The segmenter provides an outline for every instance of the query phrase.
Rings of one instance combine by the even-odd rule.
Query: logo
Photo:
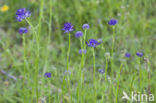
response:
[[[138,92],[137,93],[132,91],[131,94],[130,98],[128,95],[125,91],[123,91],[123,95],[122,99],[125,99],[131,101],[143,101],[141,102],[146,101],[146,102],[149,101],[154,101],[154,95],[152,94],[140,94],[142,93]]]

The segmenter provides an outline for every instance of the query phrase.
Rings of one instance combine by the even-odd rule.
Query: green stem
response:
[[[118,81],[117,86],[116,99],[116,103],[118,103],[118,92],[119,88],[120,78],[121,70],[123,66],[123,64],[120,65],[120,70],[118,74]]]
[[[81,48],[82,52],[81,61],[80,71],[80,73],[82,69],[84,64],[84,56],[83,49],[84,51],[83,47],[82,38],[80,38]]]
[[[23,41],[24,53],[24,75],[23,86],[24,98],[24,103],[26,103],[26,99],[25,90],[25,86],[26,74],[26,47],[25,38],[25,34],[23,34]]]
[[[68,35],[69,35],[69,43],[67,55],[67,72],[69,69],[69,65],[70,61],[69,63],[70,50],[71,44],[70,46],[71,42],[70,38],[71,40],[71,38],[70,31]],[[70,87],[70,79],[68,74],[67,77],[68,86],[71,98],[70,97],[72,103],[72,94],[71,90],[72,90]]]
[[[95,68],[95,52],[93,47],[93,67],[94,65],[93,71],[93,75],[94,87],[95,91],[94,89],[95,92],[94,93],[94,103],[96,103],[96,84],[95,71],[96,71]]]
[[[48,101],[49,99],[48,103],[51,103],[51,91],[49,91],[48,98],[49,96]],[[51,85],[50,78],[48,80],[48,89],[50,90],[51,89]]]
[[[26,20],[29,25],[30,25],[33,32],[33,40],[36,38],[37,32],[36,32],[34,27],[31,22],[27,19]],[[33,100],[34,94],[35,84],[34,82],[34,86],[32,88],[31,101],[31,102],[35,101]],[[35,81],[35,78],[34,79]]]
[[[48,62],[49,52],[48,47],[50,44],[51,40],[51,36],[52,30],[51,31],[52,21],[52,0],[49,0],[50,7],[49,8],[49,14],[50,14],[49,18],[48,31],[49,29],[48,35],[47,42],[45,50],[45,63],[43,71],[43,75],[42,73],[43,76],[47,70],[48,66]],[[42,94],[43,92],[44,86],[43,88],[44,84],[44,78],[42,78],[41,92]],[[49,98],[50,98],[50,97],[49,96]]]
[[[86,50],[86,37],[87,29],[85,29],[84,38],[82,39],[84,39],[83,43],[84,47],[84,50]],[[85,56],[84,54],[83,67],[85,63]]]
[[[63,102],[64,103],[66,101],[64,101],[65,89],[66,87],[64,86],[67,86],[65,82],[65,76],[63,77],[62,90],[62,96],[63,100],[62,98]]]
[[[50,7],[49,10],[49,14],[50,14],[49,18],[48,31],[49,29],[48,36],[47,44],[46,47],[47,45],[46,50],[45,63],[45,67],[43,71],[43,76],[44,74],[45,73],[48,66],[48,60],[49,54],[48,45],[49,45],[51,41],[51,37],[52,29],[51,30],[52,22],[52,0],[49,0]]]
[[[83,44],[84,42],[83,46],[84,44],[84,49],[86,49],[86,42],[85,44],[86,40],[86,36],[87,30],[85,28],[84,38],[83,38],[84,40]]]
[[[67,55],[67,70],[69,70],[69,61],[70,49],[70,38],[71,36],[69,32],[69,43]]]
[[[34,27],[30,21],[26,18],[27,19],[25,19],[32,29],[34,32]]]
[[[82,51],[81,60],[80,69],[78,71],[78,79],[79,83],[78,81],[77,94],[78,100],[78,102],[80,97],[81,99],[81,95],[79,94],[82,86],[82,80],[83,82],[82,75],[82,71],[84,60],[84,53]],[[82,39],[80,36],[81,49],[81,50],[85,50],[83,48],[83,44]],[[80,78],[79,79],[79,77],[80,77]]]
[[[72,90],[70,82],[70,78],[68,74],[67,76],[68,88],[70,95],[70,103],[72,103]]]
[[[79,87],[81,91],[81,89],[83,84],[84,78],[83,77],[82,68],[84,67],[85,61],[85,54],[82,52],[81,60],[80,69],[78,73],[78,74],[80,78],[78,85],[77,92],[78,102],[80,97],[82,102],[83,101],[82,98],[83,100],[82,95],[79,94]],[[85,50],[86,48],[85,40],[86,38],[86,34],[87,30],[84,31],[83,41],[81,37],[80,36],[81,50]]]
[[[141,80],[142,82],[142,77],[141,64],[141,59],[140,57],[138,61],[139,63],[139,84],[140,90],[141,90],[142,90],[141,85],[142,85]],[[139,91],[141,92],[142,92],[142,91]]]
[[[106,60],[105,71],[105,82],[107,79],[107,75],[108,63],[108,58],[106,56]]]
[[[44,1],[42,0],[40,0],[40,9],[39,22],[38,32],[36,36],[36,44],[37,48],[36,53],[35,66],[35,84],[36,98],[37,103],[39,99],[38,83],[38,79],[39,69],[39,63],[40,49],[39,51],[40,47],[40,37],[41,27],[43,15],[43,11]]]
[[[37,103],[39,98],[38,87],[38,79],[39,65],[39,50],[40,46],[39,43],[39,39],[37,35],[36,40],[37,38],[37,48],[36,53],[35,66],[35,85],[36,97]]]
[[[112,43],[111,56],[111,76],[113,79],[113,60],[114,52],[113,54],[114,50],[115,37],[115,26],[113,26],[113,39]]]

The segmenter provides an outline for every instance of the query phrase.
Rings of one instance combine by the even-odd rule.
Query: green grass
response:
[[[136,91],[140,93],[152,94],[156,97],[156,82],[155,84],[156,76],[156,47],[155,43],[156,39],[156,6],[156,0],[50,0],[7,0],[3,1],[0,1],[0,7],[5,4],[9,6],[9,10],[6,12],[0,12],[0,89],[0,103],[36,103],[45,98],[46,103],[59,103],[62,101],[65,103],[133,103],[126,100],[122,100],[123,92],[124,91],[130,95],[132,91]],[[74,26],[74,31],[71,32],[70,43],[69,65],[68,69],[72,73],[65,76],[64,72],[67,68],[67,57],[69,38],[69,34],[64,34],[62,30],[63,24],[66,22],[71,22]],[[27,8],[31,10],[32,14],[28,19],[18,23],[15,19],[16,10],[20,8]],[[94,62],[94,54],[92,48],[85,47],[84,42],[92,38],[96,39],[101,38],[102,42],[98,47],[94,49],[95,55],[95,65]],[[75,37],[75,32],[80,30],[85,33],[81,26],[87,22],[90,26],[86,33],[86,38],[82,38],[82,46],[80,40]],[[108,25],[108,21],[112,18],[118,19],[118,23],[115,27],[115,40],[113,48],[113,31],[112,27]],[[29,33],[25,34],[25,47],[23,44],[23,37],[18,32],[18,27],[25,27],[29,28]],[[80,55],[78,50],[82,48],[87,48],[87,55]],[[44,78],[44,72],[52,72],[52,78]],[[136,56],[136,51],[142,51],[145,55],[140,58]],[[15,77],[18,80],[14,80],[2,72],[2,70]],[[132,56],[129,58],[124,57],[125,52],[130,52]],[[98,69],[105,69],[105,74],[99,74]]]

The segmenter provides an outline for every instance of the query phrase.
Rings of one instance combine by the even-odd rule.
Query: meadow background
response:
[[[129,101],[120,99],[123,95],[122,92],[124,91],[130,95],[132,91],[137,91],[141,93],[154,94],[156,98],[156,53],[156,0],[50,0],[0,0],[0,7],[6,5],[10,8],[4,12],[0,11],[0,103],[38,103],[59,103],[63,102],[68,103],[95,103],[95,97],[97,103],[129,103]],[[84,83],[79,86],[79,81],[81,78],[79,74],[79,68],[81,60],[81,55],[79,54],[80,44],[80,40],[75,37],[75,32],[81,30],[83,32],[82,25],[87,23],[91,26],[87,31],[86,41],[91,38],[98,39],[102,39],[102,43],[95,49],[96,67],[96,98],[95,96],[95,92],[93,80],[93,60],[91,48],[87,47],[86,59],[85,64],[82,70]],[[16,11],[20,8],[28,8],[32,13],[28,20],[34,25],[37,25],[35,30],[40,33],[40,38],[39,42],[35,42],[32,29],[28,23],[24,20],[22,22],[18,22],[15,18]],[[71,73],[65,74],[68,43],[68,34],[64,34],[62,30],[64,22],[71,22],[74,26],[74,30],[71,34],[71,43],[70,64],[69,69]],[[113,18],[117,19],[118,23],[115,27],[115,32],[116,36],[114,48],[113,67],[113,76],[111,76],[110,61],[109,53],[111,52],[113,31],[111,26],[108,25],[108,21]],[[26,58],[26,77],[24,81],[23,76],[24,61],[23,57],[24,53],[24,49],[22,43],[22,36],[18,32],[19,27],[25,27],[29,28],[29,32],[25,34],[26,40],[26,48],[25,52]],[[34,81],[36,65],[38,65],[38,90],[36,90]],[[36,43],[40,43],[38,63],[39,64],[35,64],[36,56]],[[107,75],[98,73],[98,69],[107,69]],[[44,72],[50,72],[53,76],[50,78],[44,78]],[[140,58],[136,54],[138,51],[143,52],[144,56]],[[130,58],[125,57],[126,52],[132,53]],[[64,79],[67,75],[71,79],[64,82]],[[38,92],[38,97],[36,97],[36,91]],[[23,80],[24,82],[24,89],[23,89]],[[140,70],[142,76],[140,77]]]

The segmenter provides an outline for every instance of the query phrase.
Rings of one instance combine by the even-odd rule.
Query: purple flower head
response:
[[[118,22],[119,21],[115,19],[111,19],[108,23],[110,25],[116,25]]]
[[[31,12],[28,10],[25,9],[27,8],[21,8],[17,10],[16,13],[16,17],[17,21],[21,22],[22,20],[30,16],[31,16]]]
[[[20,34],[24,34],[28,32],[27,28],[21,27],[21,29],[20,27],[18,31],[19,33]]]
[[[73,31],[73,25],[71,23],[67,22],[66,24],[65,22],[63,29],[62,30],[66,31],[63,33],[67,33]]]
[[[88,44],[86,41],[86,44],[90,47],[94,47],[94,48],[100,44],[101,43],[94,39],[89,39],[89,40]]]
[[[99,69],[98,71],[99,73],[104,74],[105,72],[105,70],[103,69]]]
[[[137,52],[136,55],[140,57],[142,57],[144,54],[141,52]]]
[[[75,33],[75,37],[78,38],[82,36],[83,36],[83,32],[79,31]]]
[[[25,18],[25,17],[21,15],[22,16],[16,16],[16,20],[20,22]]]
[[[83,54],[82,53],[86,54],[87,50],[85,49],[80,49],[79,52],[79,54]]]
[[[44,76],[48,78],[51,78],[51,73],[50,72],[46,72]]]
[[[82,28],[85,29],[89,29],[89,24],[83,24]]]
[[[16,11],[16,15],[22,15],[26,12],[26,8],[21,8]]]
[[[130,56],[131,58],[131,54],[127,52],[126,54],[125,52],[125,57],[129,58]]]
[[[30,9],[29,11],[28,9],[25,13],[25,17],[30,17],[31,15]]]

